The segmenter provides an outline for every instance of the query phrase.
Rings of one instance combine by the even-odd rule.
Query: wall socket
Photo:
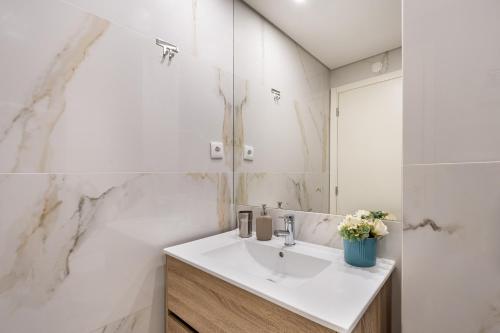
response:
[[[223,159],[224,157],[224,150],[223,143],[221,142],[217,142],[214,141],[210,142],[210,153],[211,159]]]
[[[249,161],[253,161],[254,159],[254,148],[253,146],[245,145],[244,148],[244,160]]]

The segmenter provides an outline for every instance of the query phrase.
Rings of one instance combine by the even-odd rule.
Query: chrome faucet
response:
[[[280,218],[284,220],[285,226],[285,230],[276,230],[274,231],[274,235],[278,237],[285,237],[285,241],[284,245],[287,246],[291,246],[295,245],[295,218],[293,214],[285,214],[284,216],[280,217]]]

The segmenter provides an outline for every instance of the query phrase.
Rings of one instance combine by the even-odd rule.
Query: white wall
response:
[[[360,61],[337,68],[331,71],[330,80],[330,84],[332,88],[338,87],[344,85],[366,79],[392,72],[397,71],[402,69],[402,51],[401,47],[396,49],[387,51],[381,54],[370,57]],[[372,64],[376,63],[380,61],[383,65],[382,70],[378,73],[372,72]]]
[[[6,0],[0,2],[0,41],[1,47],[0,67],[0,332],[80,333],[99,332],[164,333],[164,298],[163,247],[226,230],[231,225],[232,167],[232,71],[233,5],[231,0],[148,0],[144,1],[28,0]],[[160,64],[161,50],[155,43],[156,36],[176,43],[181,50],[170,66]],[[226,144],[225,161],[210,161],[208,154],[210,140],[220,140]]]
[[[500,243],[498,239],[500,232],[500,133],[500,44],[497,39],[500,29],[500,2],[495,0],[409,0],[403,2],[404,94],[404,220],[403,247],[403,333],[421,332],[492,333],[500,331]]]

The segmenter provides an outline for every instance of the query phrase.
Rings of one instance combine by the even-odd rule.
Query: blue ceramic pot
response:
[[[363,240],[343,240],[344,248],[344,258],[347,263],[353,266],[362,267],[371,267],[375,265],[376,261],[376,250],[377,238],[367,238]]]

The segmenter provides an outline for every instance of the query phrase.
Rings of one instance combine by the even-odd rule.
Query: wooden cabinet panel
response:
[[[167,317],[167,325],[166,325],[168,333],[194,333],[195,331],[181,321],[172,314],[168,312]]]

